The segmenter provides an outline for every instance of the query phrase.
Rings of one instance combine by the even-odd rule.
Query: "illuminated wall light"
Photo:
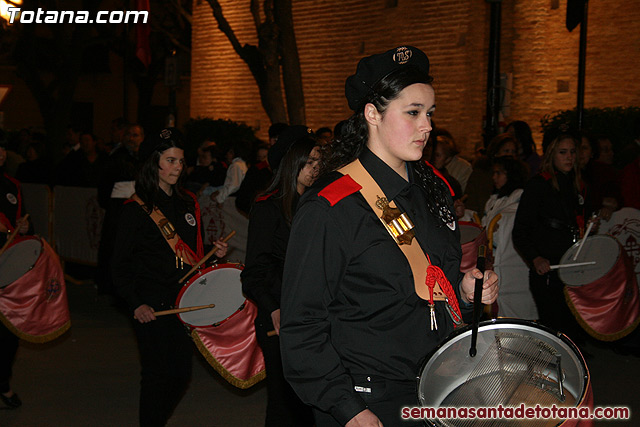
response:
[[[22,4],[22,0],[9,0],[11,1],[0,0],[0,16],[4,19],[9,23],[9,19],[10,15],[8,9],[10,7],[17,7],[21,5]]]

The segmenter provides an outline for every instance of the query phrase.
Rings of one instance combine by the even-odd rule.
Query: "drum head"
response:
[[[24,275],[34,266],[42,251],[42,245],[39,239],[35,238],[30,238],[14,244],[7,249],[0,257],[0,288],[6,287]]]
[[[469,356],[472,330],[470,326],[455,332],[437,349],[427,359],[418,378],[418,398],[421,406],[437,408],[445,406],[454,407],[479,407],[518,406],[522,403],[528,406],[547,406],[551,405],[573,407],[580,403],[588,385],[588,373],[584,360],[574,344],[563,335],[557,336],[548,329],[531,322],[510,319],[484,322],[479,325],[477,341],[477,356]],[[428,421],[437,426],[476,426],[495,425],[495,420],[456,420],[434,419]],[[509,420],[501,420],[500,425],[520,425]],[[561,371],[562,387],[557,382]]]
[[[459,223],[460,233],[460,243],[463,244],[471,242],[479,236],[482,231],[481,227],[473,223]]]
[[[615,238],[605,235],[594,235],[587,238],[576,260],[572,260],[581,242],[578,242],[566,251],[561,259],[560,264],[565,264],[595,261],[597,264],[575,267],[559,268],[558,273],[561,280],[568,286],[580,286],[591,283],[605,276],[615,265],[620,255],[620,246]]]
[[[243,306],[245,299],[242,293],[242,287],[240,279],[242,268],[240,264],[223,264],[209,267],[189,280],[183,287],[177,299],[176,307],[180,308],[211,304],[215,304],[215,307],[196,311],[182,313],[178,315],[183,322],[194,327],[205,327],[214,325],[223,321],[235,314]]]

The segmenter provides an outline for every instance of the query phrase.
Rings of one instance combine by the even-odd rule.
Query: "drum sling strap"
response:
[[[435,314],[435,301],[445,301],[447,311],[451,317],[455,326],[462,325],[462,319],[456,295],[450,283],[440,268],[431,264],[430,260],[414,237],[413,224],[405,213],[401,213],[393,201],[388,202],[386,198],[378,196],[384,194],[378,184],[357,158],[355,161],[337,170],[344,175],[348,175],[361,186],[360,192],[375,214],[382,210],[382,214],[379,217],[382,223],[402,251],[409,263],[413,274],[415,291],[420,298],[429,302],[431,325],[432,330],[437,329]]]
[[[150,212],[140,197],[135,194],[130,198],[138,203],[150,217],[156,225],[176,256],[176,268],[184,269],[184,263],[192,266],[196,264],[199,259],[203,256],[196,255],[186,243],[181,239],[173,225],[156,206]],[[201,244],[198,244],[199,248],[198,252],[202,252],[200,249]],[[199,227],[199,220],[196,225]]]

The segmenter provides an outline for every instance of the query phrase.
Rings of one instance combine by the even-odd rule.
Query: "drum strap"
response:
[[[198,257],[180,237],[173,225],[157,207],[154,207],[150,213],[146,206],[139,196],[138,197],[135,193],[131,198],[141,206],[145,212],[147,212],[156,225],[176,256],[176,268],[184,269],[184,263],[192,266],[196,264],[198,260]]]
[[[393,221],[388,221],[389,214],[386,205],[392,210],[399,211],[393,201],[387,203],[385,199],[379,196],[384,194],[378,184],[357,158],[355,161],[338,170],[344,175],[348,175],[361,186],[360,192],[376,215],[382,209],[382,214],[379,218],[391,236],[399,246],[409,263],[413,274],[415,291],[419,297],[430,302],[432,321],[432,329],[436,329],[434,311],[434,301],[446,301],[448,305],[447,310],[456,324],[462,320],[457,298],[450,283],[439,267],[431,265],[428,257],[422,249],[416,239],[413,238],[413,225],[406,215],[406,213],[398,215]],[[410,238],[403,238],[402,234],[398,236],[399,229],[408,229],[404,234],[410,234]],[[381,199],[385,203],[380,203]]]

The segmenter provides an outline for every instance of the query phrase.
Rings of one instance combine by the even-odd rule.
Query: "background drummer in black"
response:
[[[266,365],[268,401],[265,425],[273,427],[300,426],[313,426],[313,419],[310,407],[301,402],[284,378],[278,336],[267,337],[267,333],[273,330],[278,334],[280,327],[280,297],[284,262],[291,224],[299,198],[317,177],[319,161],[318,142],[307,127],[299,125],[290,127],[281,134],[276,143],[269,151],[269,163],[276,172],[274,179],[263,195],[259,197],[251,211],[248,234],[246,264],[241,276],[244,293],[257,303],[258,313],[255,323],[257,340],[262,349]]]
[[[588,200],[580,175],[577,150],[578,140],[576,135],[552,129],[545,134],[543,142],[544,155],[539,173],[529,180],[524,189],[517,211],[513,231],[513,242],[515,247],[529,265],[529,285],[538,310],[539,319],[542,324],[565,333],[575,341],[581,341],[584,334],[566,304],[563,291],[564,285],[559,278],[557,272],[550,269],[551,265],[559,264],[561,257],[580,237],[581,229],[584,229],[584,219],[589,215]]]
[[[417,48],[406,46],[361,59],[355,74],[346,80],[346,96],[353,113],[332,145],[323,168],[328,173],[302,196],[293,222],[285,263],[282,293],[280,338],[285,376],[302,400],[313,406],[316,426],[398,426],[421,425],[421,422],[403,421],[400,417],[401,407],[417,404],[416,382],[421,362],[453,329],[453,323],[446,311],[445,302],[435,302],[436,329],[431,329],[429,304],[417,295],[409,262],[349,176],[333,171],[357,159],[378,184],[385,197],[411,218],[419,246],[429,255],[435,276],[439,270],[448,281],[464,312],[470,312],[475,280],[484,276],[476,269],[465,274],[460,272],[461,248],[449,188],[420,159],[431,130],[431,118],[436,104],[426,55]],[[497,275],[487,270],[481,302],[492,303],[497,296]]]
[[[18,181],[8,175],[4,169],[6,158],[6,140],[3,133],[0,129],[0,248],[6,243],[9,233],[16,232],[23,234],[27,233],[29,229],[28,219],[24,217],[24,209],[22,205],[22,198]],[[19,339],[0,321],[0,399],[7,408],[18,408],[22,403],[17,394],[10,388],[10,381],[12,374],[12,368],[18,346]]]
[[[144,141],[139,150],[141,165],[136,182],[136,195],[144,202],[145,208],[133,200],[125,204],[119,223],[112,263],[113,278],[116,289],[129,306],[135,319],[134,326],[140,351],[141,369],[140,426],[164,426],[181,398],[190,379],[193,346],[183,324],[176,315],[156,317],[153,312],[170,308],[175,302],[180,289],[179,279],[189,270],[189,265],[182,265],[146,209],[157,207],[174,226],[184,245],[183,250],[192,252],[195,258],[202,257],[202,234],[200,229],[199,210],[195,197],[185,194],[181,189],[181,181],[184,176],[184,157],[182,135],[175,129],[165,129],[160,134]],[[227,245],[218,241],[216,256],[223,257],[226,253]]]

